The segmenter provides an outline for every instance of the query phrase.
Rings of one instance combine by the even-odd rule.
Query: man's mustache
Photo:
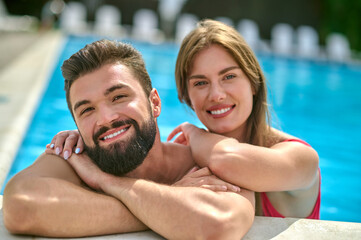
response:
[[[126,120],[122,120],[114,122],[111,125],[111,127],[106,127],[104,126],[99,129],[93,136],[93,140],[96,145],[98,144],[100,135],[104,134],[104,133],[113,128],[117,128],[126,125],[137,125],[136,121],[132,119],[124,119]]]

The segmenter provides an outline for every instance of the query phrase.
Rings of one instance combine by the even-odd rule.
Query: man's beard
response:
[[[121,176],[137,168],[144,160],[154,143],[156,134],[156,123],[151,116],[149,120],[144,122],[142,129],[141,129],[136,121],[132,119],[122,121],[114,122],[111,127],[114,128],[129,124],[135,128],[135,135],[131,136],[127,141],[119,141],[113,144],[111,144],[106,148],[99,146],[99,136],[109,130],[111,128],[103,127],[92,137],[96,147],[90,147],[85,145],[85,149],[88,155],[97,166],[103,171],[116,176]]]

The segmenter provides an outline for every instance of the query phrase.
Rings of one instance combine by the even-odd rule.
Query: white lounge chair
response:
[[[121,14],[120,10],[116,7],[111,5],[103,5],[96,10],[95,17],[94,32],[99,35],[112,36],[119,36],[123,35],[123,33],[121,25]]]
[[[247,19],[243,19],[239,21],[237,27],[237,31],[242,35],[245,40],[250,46],[253,50],[257,50],[259,48],[260,40],[259,32],[259,28],[256,22],[252,20]]]
[[[158,10],[162,19],[168,22],[174,22],[181,10],[186,0],[159,0],[159,5]]]
[[[302,57],[309,58],[315,58],[319,57],[320,53],[319,38],[318,34],[315,29],[309,26],[299,26],[297,29],[297,35],[296,33],[297,38],[297,42],[296,46],[297,50],[297,54]]]
[[[181,43],[186,35],[193,30],[196,26],[198,21],[199,21],[198,17],[192,14],[184,13],[178,19],[176,25],[175,41],[178,43]]]
[[[33,31],[37,29],[39,22],[39,21],[36,17],[24,15],[25,16],[15,15],[9,14],[6,6],[2,0],[0,0],[0,31],[23,31],[21,32]]]
[[[221,16],[214,18],[214,19],[228,25],[232,27],[234,27],[234,24],[232,19],[228,17],[222,16]]]
[[[132,37],[137,40],[143,41],[154,42],[162,42],[164,39],[164,34],[159,30],[158,25],[158,18],[156,14],[153,10],[147,9],[140,9],[134,14],[133,18]]]
[[[87,20],[86,22],[87,13],[86,8],[82,3],[78,2],[68,2],[70,3],[66,4],[65,8],[60,17],[60,29],[67,33],[76,34],[82,34],[87,32],[88,31]]]
[[[282,55],[289,55],[293,54],[294,42],[293,44],[294,38],[294,31],[291,25],[284,23],[278,23],[272,28],[271,33],[271,46],[274,53]]]
[[[162,30],[166,33],[167,37],[172,37],[174,32],[175,22],[179,15],[183,6],[186,1],[187,0],[157,0],[159,1],[158,8],[159,16],[160,14],[161,26]]]
[[[326,49],[327,55],[330,60],[342,62],[345,61],[350,60],[351,56],[351,51],[348,39],[343,34],[337,33],[333,33],[329,35],[328,35],[326,39]]]

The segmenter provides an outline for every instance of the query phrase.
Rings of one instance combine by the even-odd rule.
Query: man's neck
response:
[[[143,163],[138,167],[134,170],[126,175],[126,176],[135,178],[139,178],[151,180],[159,183],[172,184],[180,179],[195,165],[193,160],[191,156],[190,148],[186,146],[178,144],[170,143],[162,143],[159,138],[158,133],[152,148],[149,152]]]

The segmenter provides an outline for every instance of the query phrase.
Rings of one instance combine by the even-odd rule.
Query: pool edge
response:
[[[264,217],[256,216],[253,225],[246,235],[241,239],[245,240],[266,239],[316,239],[321,240],[336,239],[340,240],[345,239],[359,239],[361,236],[361,223],[340,222],[334,221],[315,220],[291,218],[282,218]],[[165,239],[151,231],[143,231],[141,232],[128,233],[122,234],[108,235],[93,237],[86,237],[82,239],[122,239],[126,240],[137,239]],[[2,197],[0,194],[0,239],[11,239],[63,239],[61,238],[48,238],[29,236],[18,236],[10,234],[6,229],[3,222],[2,201]],[[70,239],[79,239],[77,238],[67,238]]]
[[[0,73],[0,82],[2,86],[0,93],[2,100],[0,104],[0,130],[0,186],[2,186],[12,165],[14,159],[33,116],[34,111],[54,68],[59,56],[59,52],[62,48],[65,38],[59,31],[51,31],[46,33],[42,33],[41,37],[36,42],[4,69]]]

